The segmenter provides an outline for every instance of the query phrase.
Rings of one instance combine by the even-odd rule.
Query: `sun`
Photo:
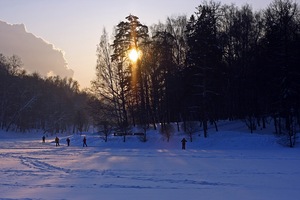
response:
[[[137,62],[137,61],[139,57],[139,52],[135,49],[134,48],[130,50],[128,55],[130,60],[134,63]]]

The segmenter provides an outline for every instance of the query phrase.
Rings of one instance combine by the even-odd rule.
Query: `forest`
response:
[[[20,61],[16,56],[8,57],[0,56],[0,124],[2,129],[24,131],[40,128],[46,132],[80,132],[86,130],[91,126],[96,127],[106,135],[113,131],[128,134],[133,126],[138,126],[146,132],[149,127],[156,128],[157,124],[161,125],[161,132],[168,135],[171,130],[170,123],[183,122],[185,131],[199,123],[206,138],[208,134],[207,127],[209,123],[217,125],[218,120],[243,120],[252,133],[258,126],[264,128],[271,120],[277,134],[286,134],[290,139],[290,145],[293,146],[300,121],[300,19],[299,4],[290,0],[274,0],[267,8],[255,11],[247,4],[240,7],[220,3],[216,1],[203,2],[195,9],[195,13],[189,17],[184,15],[169,17],[165,21],[149,26],[141,23],[138,16],[129,15],[116,26],[112,37],[104,29],[97,47],[97,65],[95,70],[96,76],[88,90],[80,91],[78,83],[74,80],[57,77],[42,78],[36,73],[29,75],[20,67]]]
[[[37,73],[29,74],[22,68],[22,63],[19,57],[14,55],[10,57],[6,57],[0,54],[0,121],[1,129],[7,131],[11,130],[21,132],[25,132],[33,130],[42,130],[46,133],[51,133],[66,132],[70,130],[74,132],[82,131],[89,122],[87,108],[88,97],[87,93],[80,91],[78,82],[70,78],[70,79],[65,78],[63,79],[58,76],[43,78]]]

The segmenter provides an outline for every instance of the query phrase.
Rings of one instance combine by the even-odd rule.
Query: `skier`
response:
[[[84,137],[83,140],[83,147],[86,146],[87,148],[86,137]]]
[[[68,147],[70,144],[70,139],[68,137],[66,140],[67,142]]]
[[[56,146],[60,146],[59,142],[59,138],[56,136],[55,140],[56,144]]]
[[[182,149],[185,150],[186,146],[186,143],[187,141],[184,137],[181,141],[182,145]]]
[[[45,136],[42,137],[42,142],[45,143]]]

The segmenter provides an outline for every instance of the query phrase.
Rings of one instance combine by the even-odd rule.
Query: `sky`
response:
[[[74,79],[77,80],[82,88],[90,87],[90,81],[95,80],[96,54],[97,45],[104,28],[112,36],[113,27],[117,25],[120,21],[125,21],[125,17],[131,14],[139,17],[140,22],[148,26],[158,23],[159,21],[164,22],[167,17],[176,16],[184,14],[189,17],[196,11],[196,7],[201,4],[202,0],[153,0],[149,1],[141,0],[108,0],[106,1],[94,0],[5,0],[0,0],[0,20],[12,24],[24,24],[27,32],[33,33],[34,35],[43,39],[57,48],[63,51],[69,68],[74,69]],[[238,7],[247,3],[251,5],[255,11],[266,8],[273,0],[220,0],[224,4],[228,4],[235,3]]]

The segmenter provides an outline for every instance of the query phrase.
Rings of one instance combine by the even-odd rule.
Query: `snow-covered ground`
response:
[[[261,131],[251,134],[245,128],[242,123],[225,122],[219,125],[219,133],[210,128],[208,138],[204,139],[202,134],[196,134],[192,143],[188,141],[186,150],[181,150],[180,140],[184,137],[181,133],[175,133],[169,142],[154,131],[149,131],[147,143],[141,142],[137,136],[128,136],[125,144],[122,137],[116,136],[110,136],[107,144],[95,134],[86,133],[88,147],[82,147],[82,141],[83,135],[59,135],[62,146],[56,147],[54,141],[55,135],[46,137],[46,143],[42,144],[42,134],[33,132],[24,134],[0,132],[0,199],[5,200],[20,199],[24,200],[35,199],[83,199],[124,200],[122,199],[145,200],[175,200],[184,199],[195,200],[199,199],[214,200],[271,200],[300,199],[300,152],[299,143],[293,148],[289,148],[278,143],[278,139],[268,130]],[[71,146],[67,146],[65,140],[69,136],[71,140]]]

